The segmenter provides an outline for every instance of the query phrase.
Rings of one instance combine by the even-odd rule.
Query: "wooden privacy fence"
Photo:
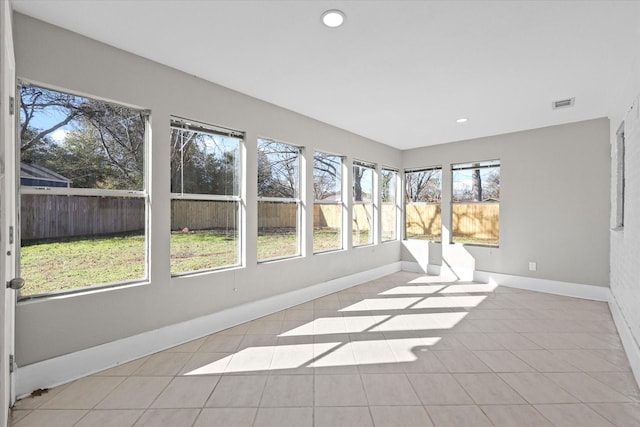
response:
[[[339,204],[318,204],[314,206],[314,226],[320,228],[340,228],[342,219],[342,206]],[[371,227],[372,214],[371,209],[371,205],[361,204],[353,205],[353,230],[369,231]],[[383,204],[381,214],[382,230],[393,230],[395,227],[395,217],[396,207],[392,204]]]
[[[412,203],[405,206],[406,224],[406,231],[407,237],[413,238],[414,237],[425,236],[429,238],[435,238],[441,236],[441,206],[437,204],[417,203]]]
[[[340,228],[342,223],[342,206],[339,202],[335,204],[314,204],[314,227],[323,228]]]
[[[239,202],[235,201],[184,200],[179,200],[175,199],[171,201],[171,230],[182,230],[186,228],[193,230],[214,229],[218,228],[231,229],[237,228],[238,210]]]
[[[21,203],[21,236],[23,240],[29,240],[139,232],[145,229],[145,211],[144,200],[139,198],[49,195],[24,194]],[[238,201],[171,200],[171,230],[180,230],[187,228],[191,230],[214,229],[237,229]],[[499,203],[479,203],[459,204],[452,205],[453,221],[453,235],[486,240],[497,240],[499,233]],[[406,206],[406,228],[408,236],[439,236],[441,227],[441,205],[415,203]],[[297,205],[293,203],[260,202],[258,206],[259,228],[294,228],[297,223]],[[342,219],[342,206],[337,204],[316,204],[314,208],[314,227],[340,228]],[[371,216],[367,205],[355,205],[353,215],[354,229],[369,231]],[[393,205],[382,205],[382,230],[393,229]]]
[[[499,203],[454,203],[452,209],[452,227],[454,236],[462,237],[497,243],[499,235]]]
[[[295,228],[298,223],[298,207],[297,203],[262,202],[258,202],[258,229],[273,228]]]
[[[118,233],[139,232],[145,229],[145,204],[142,198],[78,196],[29,194],[23,194],[21,200],[21,237],[24,241],[39,239],[64,238],[80,236],[103,235]]]
[[[454,203],[452,207],[452,236],[490,242],[497,242],[499,234],[499,203]],[[440,236],[441,232],[441,206],[435,204],[413,203],[406,206],[406,232],[408,237],[426,236],[432,238]]]

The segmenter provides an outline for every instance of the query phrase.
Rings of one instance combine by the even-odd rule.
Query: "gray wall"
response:
[[[15,43],[18,77],[46,85],[142,107],[152,110],[151,201],[151,235],[150,284],[20,303],[17,307],[16,356],[20,366],[54,357],[321,282],[403,260],[439,264],[444,261],[462,267],[472,266],[479,270],[604,286],[608,285],[609,124],[603,119],[402,152],[319,122],[16,13],[15,18]],[[501,239],[499,248],[396,242],[312,256],[310,226],[304,239],[307,256],[272,263],[256,264],[256,167],[255,144],[259,135],[304,146],[307,162],[315,149],[397,168],[444,165],[445,193],[442,222],[449,228],[450,174],[448,168],[451,163],[500,158],[502,165]],[[246,267],[171,279],[169,271],[170,183],[166,172],[169,164],[169,117],[174,115],[246,131]],[[311,170],[307,172],[305,194],[311,195]],[[528,272],[527,261],[538,261],[538,272]],[[306,211],[305,222],[312,223],[312,210]]]
[[[260,136],[304,146],[309,166],[314,149],[345,155],[348,161],[355,158],[397,168],[401,168],[401,152],[389,147],[177,71],[19,14],[15,14],[15,45],[18,77],[54,87],[150,109],[152,113],[151,196],[151,233],[150,284],[94,293],[20,303],[17,307],[16,358],[21,366],[208,314],[245,303],[399,261],[400,257],[400,241],[320,255],[312,255],[310,234],[306,235],[305,257],[264,264],[256,264],[256,139]],[[173,115],[246,131],[246,166],[246,267],[171,279],[169,271],[170,181],[167,172],[169,164],[169,119]],[[311,169],[307,168],[306,195],[312,195]],[[306,223],[312,223],[312,209],[305,214]]]
[[[477,270],[608,287],[610,150],[609,145],[609,119],[599,119],[588,121],[410,150],[403,152],[404,168],[443,165],[443,228],[450,230],[451,164],[485,160],[501,159],[500,243],[498,248],[471,246],[422,244],[420,248],[403,249],[403,260],[415,261],[414,253],[427,251],[431,264],[441,264],[442,260],[455,268],[473,268]],[[528,261],[537,261],[537,272],[528,271]]]

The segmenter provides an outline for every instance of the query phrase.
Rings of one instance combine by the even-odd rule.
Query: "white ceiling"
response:
[[[401,149],[436,144],[607,116],[624,91],[640,58],[640,1],[313,1],[99,0],[12,0],[15,10],[222,85]],[[319,20],[323,10],[338,8],[346,14],[346,23],[338,29],[325,28]],[[552,111],[552,101],[572,97],[576,99],[574,108]],[[462,116],[470,119],[463,126],[455,121]]]

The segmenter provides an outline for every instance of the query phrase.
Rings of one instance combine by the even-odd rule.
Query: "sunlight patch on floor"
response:
[[[440,293],[444,294],[459,293],[481,293],[492,292],[499,286],[493,282],[488,284],[465,284],[451,285],[440,291]]]
[[[431,309],[436,308],[452,308],[473,307],[477,307],[487,296],[451,296],[449,297],[431,297],[419,302],[410,308],[413,309],[422,309],[427,308]]]
[[[420,297],[411,298],[407,297],[403,298],[388,298],[364,299],[354,304],[339,310],[341,312],[359,311],[382,310],[400,310],[405,309],[419,301],[420,301]]]
[[[445,286],[433,285],[418,285],[414,286],[398,286],[385,291],[380,293],[379,295],[426,295],[435,293],[445,288]]]

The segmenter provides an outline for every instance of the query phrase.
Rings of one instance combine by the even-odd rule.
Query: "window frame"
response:
[[[315,246],[313,246],[313,254],[320,254],[324,253],[344,250],[345,246],[344,227],[344,175],[345,157],[341,155],[329,153],[321,151],[313,151],[313,168],[312,181],[315,185],[315,171],[316,153],[322,154],[338,158],[340,162],[338,166],[339,181],[337,183],[336,187],[339,191],[340,196],[339,200],[331,201],[322,200],[315,197],[315,189],[313,192],[313,197],[314,213],[315,211],[315,205],[333,205],[338,207],[340,214],[339,226],[338,233],[339,243],[338,247],[322,250],[316,250]],[[313,237],[315,237],[315,219],[312,225],[313,231]],[[315,243],[315,238],[311,240]]]
[[[75,288],[22,296],[19,290],[16,297],[17,302],[50,298],[66,295],[74,295],[141,284],[145,285],[150,283],[151,240],[150,235],[150,206],[151,198],[150,194],[151,182],[150,168],[151,162],[151,129],[152,111],[149,109],[109,99],[95,95],[89,95],[72,90],[35,82],[28,79],[20,78],[16,82],[16,88],[17,92],[22,85],[34,86],[45,90],[87,99],[118,107],[134,110],[144,116],[143,178],[143,185],[142,190],[117,189],[76,188],[68,187],[30,186],[23,185],[19,176],[21,158],[20,151],[20,133],[16,132],[15,143],[17,147],[16,187],[17,191],[16,206],[17,212],[21,212],[22,195],[47,195],[93,197],[135,198],[144,200],[144,275],[140,278],[100,284],[93,284]],[[20,277],[21,265],[22,235],[21,230],[21,214],[19,217],[15,232],[16,250],[16,274]],[[20,113],[15,113],[16,127],[20,128]],[[20,96],[16,102],[20,103]],[[16,109],[20,110],[20,104]]]
[[[377,199],[376,192],[377,166],[375,163],[354,159],[352,162],[352,180],[351,184],[352,194],[352,206],[351,204],[352,217],[354,216],[356,206],[361,204],[364,208],[367,205],[371,205],[371,219],[368,242],[364,243],[356,244],[353,241],[353,235],[355,231],[353,226],[354,220],[352,218],[351,225],[352,247],[363,247],[376,244],[376,228],[378,224],[376,209],[376,203]],[[371,180],[371,201],[369,202],[355,200],[355,179],[353,179],[356,167],[365,168],[371,170],[372,175]]]
[[[380,222],[381,226],[380,235],[380,241],[383,243],[400,240],[399,224],[399,213],[402,211],[399,209],[400,193],[400,173],[399,169],[390,167],[383,166],[380,170],[380,181],[381,183],[380,188],[381,192],[380,199]],[[383,216],[385,203],[388,204],[392,203],[394,216],[393,221],[393,237],[389,239],[385,239],[385,235],[383,227],[384,223]],[[390,172],[394,174],[393,197],[393,202],[384,202],[383,191],[384,193],[384,176],[385,172]]]
[[[454,175],[456,171],[482,169],[492,169],[497,168],[499,171],[499,175],[501,178],[501,172],[502,162],[498,157],[490,160],[470,161],[451,164],[451,219],[450,244],[460,244],[464,245],[494,248],[498,248],[500,245],[499,223],[500,217],[499,211],[501,202],[500,196],[495,202],[489,201],[455,201],[454,192],[453,188],[455,184]],[[462,204],[491,205],[498,204],[498,235],[496,244],[467,242],[455,242],[454,217],[454,206]]]
[[[404,234],[403,236],[404,240],[420,240],[435,243],[442,243],[442,235],[443,237],[442,229],[443,225],[442,220],[442,203],[443,181],[444,169],[442,165],[436,165],[432,166],[411,168],[404,169],[404,187],[403,185],[404,207],[403,230]],[[411,204],[420,204],[430,206],[439,206],[440,226],[439,239],[423,239],[415,237],[408,237],[407,226],[407,206]],[[439,171],[440,175],[439,181],[440,187],[439,185],[440,196],[437,202],[412,202],[407,197],[407,186],[409,182],[406,175],[413,173],[427,172],[429,171]]]
[[[184,130],[211,135],[215,135],[239,139],[238,154],[236,165],[237,181],[235,190],[236,194],[229,195],[175,192],[170,192],[170,207],[173,200],[184,200],[224,202],[233,202],[237,203],[236,217],[237,229],[237,255],[236,263],[222,266],[187,271],[175,273],[171,273],[171,277],[178,277],[212,271],[218,271],[236,268],[243,266],[243,240],[244,232],[242,218],[242,180],[244,176],[242,167],[243,163],[241,158],[245,141],[245,132],[217,125],[212,125],[189,119],[172,115],[170,118],[170,134],[174,130]],[[181,187],[184,188],[184,182]]]
[[[297,169],[295,197],[285,197],[263,196],[257,195],[257,199],[256,212],[258,216],[257,220],[256,241],[256,258],[258,264],[281,260],[302,257],[302,197],[301,199],[302,190],[301,186],[303,174],[302,167],[302,160],[304,147],[268,137],[257,137],[257,150],[259,151],[260,142],[263,141],[285,145],[295,148],[297,151]],[[296,246],[297,250],[295,254],[290,254],[266,258],[259,258],[259,245],[258,241],[260,225],[259,210],[258,206],[262,202],[271,203],[296,204]],[[257,176],[258,185],[260,177]]]
[[[315,245],[313,245],[313,255],[330,252],[341,251],[345,249],[345,242],[344,225],[345,221],[344,202],[344,193],[345,157],[339,154],[328,153],[324,151],[313,151],[313,171],[315,172],[316,153],[334,157],[340,160],[340,162],[337,168],[337,173],[339,178],[336,183],[336,188],[339,192],[341,198],[332,201],[328,200],[316,199],[315,195],[315,191],[313,191],[313,197],[314,213],[315,211],[315,205],[337,206],[340,215],[338,233],[338,247],[321,250],[316,250]],[[313,232],[313,241],[315,244],[315,219],[312,224]],[[313,184],[315,184],[315,173],[313,173]]]
[[[237,166],[238,184],[238,195],[223,195],[198,193],[170,192],[170,199],[176,199],[200,200],[223,201],[241,201],[241,193],[240,188],[242,184],[243,171],[242,168],[242,162],[239,158]],[[238,154],[240,157],[242,150],[242,146],[245,140],[245,133],[243,132],[219,126],[199,123],[196,125],[189,125],[185,128],[178,127],[171,124],[169,130],[178,129],[176,130],[184,129],[196,132],[236,138],[240,140]],[[198,123],[194,121],[172,116],[170,121],[179,120],[188,123]],[[224,133],[226,131],[229,133]]]
[[[620,231],[624,229],[625,217],[625,197],[626,175],[626,149],[625,126],[624,120],[616,132],[616,151],[615,155],[616,163],[616,170],[615,215],[615,219],[614,230]]]

